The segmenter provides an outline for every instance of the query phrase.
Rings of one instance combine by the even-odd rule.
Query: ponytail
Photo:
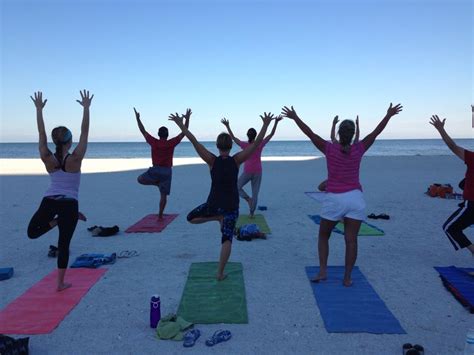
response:
[[[340,124],[338,132],[339,136],[339,142],[342,147],[341,151],[345,154],[349,154],[352,140],[355,132],[355,125],[353,121],[349,120],[345,120]]]
[[[58,160],[62,166],[63,160],[63,146],[70,142],[72,139],[72,135],[70,131],[70,130],[63,126],[60,126],[53,129],[51,134],[53,142],[54,143],[56,147],[55,151],[55,155]]]

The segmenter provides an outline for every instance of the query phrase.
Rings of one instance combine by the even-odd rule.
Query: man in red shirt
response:
[[[443,229],[456,250],[464,248],[468,248],[474,256],[474,246],[462,231],[474,223],[474,152],[470,151],[458,146],[445,131],[444,126],[446,119],[440,120],[437,115],[431,116],[431,124],[437,129],[445,143],[451,150],[456,155],[465,162],[467,169],[465,177],[463,196],[464,200],[459,209],[452,214],[443,225]]]
[[[170,194],[172,175],[173,156],[175,147],[179,144],[184,137],[184,134],[182,133],[173,138],[168,140],[168,129],[163,126],[159,128],[158,132],[159,140],[149,134],[145,129],[140,119],[140,114],[134,109],[136,118],[139,129],[146,141],[151,147],[152,162],[153,166],[149,168],[146,172],[140,175],[137,180],[140,184],[147,185],[154,185],[158,187],[160,191],[160,195],[159,212],[158,217],[163,219],[163,214],[167,201],[167,195]],[[182,116],[185,118],[185,126],[188,127],[191,114],[191,110],[187,109],[186,114]]]

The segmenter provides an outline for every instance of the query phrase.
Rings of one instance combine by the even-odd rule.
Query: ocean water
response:
[[[424,156],[443,155],[451,155],[452,153],[447,147],[441,139],[429,139],[411,140],[377,140],[366,154],[368,156],[409,156],[420,155]],[[150,146],[145,142],[90,142],[87,149],[86,158],[150,158]],[[270,141],[263,151],[263,156],[323,156],[310,141]],[[0,158],[38,158],[39,156],[37,143],[0,143]],[[198,157],[191,143],[187,141],[183,141],[175,149],[175,157]],[[474,139],[456,139],[456,144],[474,152]],[[203,145],[212,152],[218,153],[214,142],[203,142]],[[234,144],[232,151],[237,152],[240,148]],[[54,145],[50,145],[50,149],[54,152]]]

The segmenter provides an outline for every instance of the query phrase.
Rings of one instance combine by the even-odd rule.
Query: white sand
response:
[[[94,225],[119,225],[122,230],[159,207],[157,189],[136,184],[136,176],[144,170],[83,175],[80,196],[80,208],[90,219],[78,225],[71,246],[71,260],[85,252],[116,252],[126,249],[138,249],[142,255],[131,259],[118,260],[51,334],[31,337],[31,354],[148,353],[170,354],[175,353],[278,354],[335,354],[350,353],[373,354],[400,354],[404,342],[423,344],[427,354],[452,354],[462,351],[467,330],[473,318],[444,288],[433,266],[473,266],[468,251],[455,251],[442,232],[441,224],[456,208],[459,201],[428,198],[423,193],[431,182],[446,182],[456,186],[465,173],[465,165],[455,157],[367,157],[363,160],[361,173],[368,213],[388,213],[392,218],[388,221],[370,221],[386,231],[384,237],[360,237],[358,265],[371,284],[408,333],[404,335],[342,334],[327,333],[305,274],[304,266],[317,265],[316,246],[317,227],[306,215],[319,213],[319,204],[302,193],[314,189],[326,176],[325,160],[293,161],[270,161],[264,163],[264,175],[259,204],[268,206],[265,216],[273,232],[267,241],[235,242],[231,261],[243,262],[249,317],[248,325],[198,325],[203,334],[194,348],[185,350],[179,342],[157,340],[149,325],[149,299],[152,294],[160,294],[163,314],[177,311],[190,263],[217,260],[220,246],[220,237],[217,224],[192,225],[186,222],[186,213],[206,199],[210,184],[209,172],[205,164],[174,167],[172,191],[167,211],[181,214],[162,234],[123,234],[109,238],[93,238],[85,228]],[[4,307],[55,268],[57,260],[46,257],[48,246],[57,240],[57,230],[33,241],[26,238],[26,226],[37,207],[48,184],[48,176],[26,175],[38,172],[38,161],[1,160],[1,267],[14,266],[16,275],[11,279],[0,283],[0,308]],[[96,169],[124,170],[148,167],[149,160],[108,161],[84,161],[84,172],[101,171]],[[210,349],[204,345],[204,340],[220,327],[230,329],[234,335],[230,341]],[[330,265],[342,265],[344,261],[344,244],[342,236],[334,235],[331,241]],[[246,205],[241,203],[241,213],[247,212]],[[467,233],[474,238],[474,228]]]

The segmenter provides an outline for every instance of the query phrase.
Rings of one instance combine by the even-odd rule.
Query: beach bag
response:
[[[453,189],[451,185],[449,184],[439,184],[435,183],[431,185],[430,186],[427,191],[427,194],[432,197],[437,197],[446,198],[453,194]]]
[[[241,227],[237,229],[237,239],[239,240],[250,241],[257,238],[266,239],[265,234],[260,231],[259,227],[255,224],[246,224],[241,226]]]

